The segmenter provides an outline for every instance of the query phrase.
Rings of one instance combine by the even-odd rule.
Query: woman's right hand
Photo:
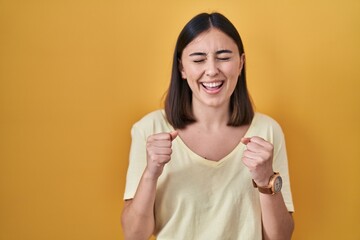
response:
[[[172,141],[177,137],[178,133],[177,130],[169,133],[160,133],[149,136],[147,140],[146,151],[147,149],[147,166],[145,172],[146,177],[155,180],[162,174],[165,164],[171,160],[172,148]]]
[[[161,133],[152,135],[148,137],[146,146],[147,158],[147,165],[139,184],[136,192],[134,198],[129,200],[125,203],[122,215],[122,222],[125,238],[126,239],[150,239],[150,237],[153,233],[155,227],[154,208],[156,193],[157,179],[162,174],[165,164],[171,160],[172,146],[172,141],[177,137],[178,133],[176,130],[170,133]]]

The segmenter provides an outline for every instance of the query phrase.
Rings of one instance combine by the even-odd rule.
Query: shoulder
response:
[[[148,135],[161,132],[165,132],[172,131],[172,127],[168,122],[166,118],[165,113],[163,109],[159,109],[149,113],[144,116],[139,120],[133,124],[133,129],[137,129],[141,131],[145,132],[145,135]]]
[[[140,124],[148,122],[160,121],[165,120],[164,110],[163,109],[160,109],[153,111],[145,115],[139,120],[134,124]]]
[[[272,139],[273,135],[277,136],[281,135],[282,137],[283,133],[282,129],[279,123],[273,118],[267,115],[262,113],[256,112],[251,125],[257,132],[262,133],[266,135],[270,135]]]
[[[276,120],[271,117],[267,115],[262,113],[256,112],[254,116],[254,117],[253,121],[258,124],[263,124],[265,126],[270,126],[278,128],[281,128],[279,124]]]

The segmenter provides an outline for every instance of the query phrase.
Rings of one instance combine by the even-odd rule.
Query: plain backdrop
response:
[[[0,240],[98,240],[123,239],[120,218],[130,142],[130,129],[132,124],[148,112],[162,107],[162,99],[169,82],[172,54],[177,36],[186,22],[197,13],[218,11],[226,15],[237,27],[245,44],[248,85],[257,110],[270,115],[280,123],[286,136],[292,187],[295,207],[295,240],[320,239],[360,239],[360,184],[360,126],[360,0],[312,0],[294,1],[272,0],[186,0],[180,1],[150,0],[140,1],[110,0],[0,0]]]

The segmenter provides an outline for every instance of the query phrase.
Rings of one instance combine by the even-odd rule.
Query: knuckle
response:
[[[261,157],[259,157],[258,162],[260,164],[264,163],[265,162],[267,158],[267,154],[265,152],[264,155],[263,153]]]
[[[147,137],[147,142],[149,142],[153,141],[154,135],[151,135]]]
[[[263,158],[264,162],[271,158],[272,155],[271,152],[267,152],[264,156],[264,160]]]
[[[151,154],[150,157],[150,161],[155,162],[159,161],[158,160],[158,156],[153,154]]]
[[[274,149],[274,145],[270,143],[269,142],[269,146],[268,149],[272,152]]]

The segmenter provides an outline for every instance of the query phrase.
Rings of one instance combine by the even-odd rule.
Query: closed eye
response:
[[[194,63],[200,63],[205,61],[205,59],[196,59],[198,60],[193,60]]]
[[[230,60],[230,57],[224,57],[222,58],[216,58],[221,61],[226,61]]]

